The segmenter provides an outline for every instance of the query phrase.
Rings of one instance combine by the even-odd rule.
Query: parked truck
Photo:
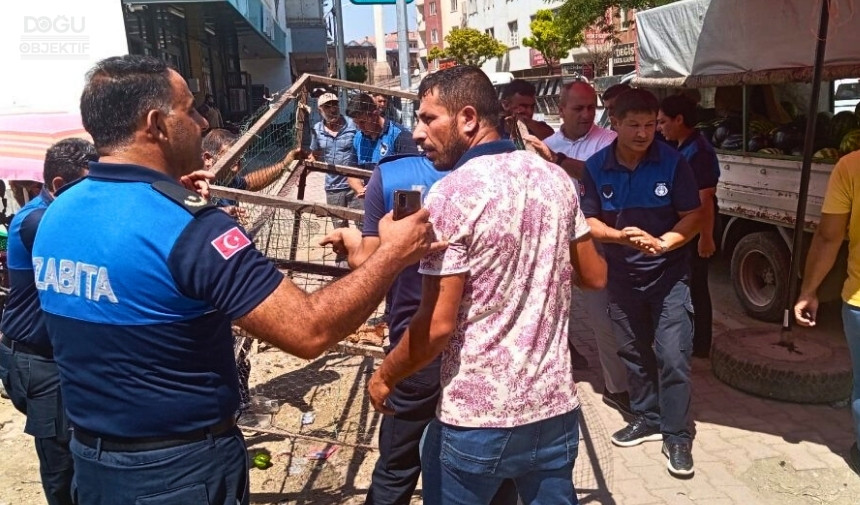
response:
[[[789,293],[789,271],[800,182],[802,148],[810,94],[818,8],[813,10],[805,0],[784,0],[773,3],[732,0],[686,0],[637,13],[638,45],[637,75],[632,85],[656,90],[659,96],[683,91],[701,99],[702,122],[697,125],[715,146],[722,171],[716,194],[720,208],[719,241],[723,253],[731,258],[731,277],[738,300],[749,315],[764,321],[781,321]],[[830,173],[838,157],[860,147],[860,117],[853,109],[834,116],[836,82],[851,84],[860,73],[860,37],[855,30],[835,29],[827,47],[821,97],[817,104],[816,153],[812,167],[804,229],[806,233],[803,255],[820,217],[820,210]],[[822,300],[837,299],[846,268],[834,268],[820,291]],[[774,21],[770,29],[745,30],[743,18],[767,16]],[[843,250],[840,261],[844,263],[846,254]]]

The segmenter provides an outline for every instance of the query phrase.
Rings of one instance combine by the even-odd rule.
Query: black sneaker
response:
[[[623,415],[632,419],[634,416],[632,409],[631,411],[629,396],[626,391],[615,393],[611,393],[607,390],[605,388],[602,397],[602,402],[618,411]]]
[[[661,441],[663,437],[658,427],[648,427],[645,416],[638,416],[624,428],[614,433],[611,438],[611,441],[614,445],[622,447],[632,447],[648,441]]]
[[[858,449],[858,444],[854,443],[851,447],[848,454],[847,461],[851,469],[860,476],[860,449]]]
[[[684,442],[664,442],[662,449],[662,453],[666,456],[668,460],[667,465],[669,473],[676,477],[687,477],[692,476],[694,472],[693,465],[693,460],[691,452],[691,444]]]

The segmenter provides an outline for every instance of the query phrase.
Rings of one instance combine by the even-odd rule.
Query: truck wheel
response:
[[[737,244],[732,255],[731,264],[731,274],[734,290],[746,313],[755,319],[771,322],[781,321],[788,294],[788,274],[790,266],[789,252],[781,237],[776,232],[757,232],[744,236]]]

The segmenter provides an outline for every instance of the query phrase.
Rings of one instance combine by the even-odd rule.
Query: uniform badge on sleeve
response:
[[[238,227],[234,227],[216,238],[211,243],[212,245],[226,261],[241,250],[251,245],[251,241]]]
[[[659,197],[665,197],[669,192],[668,186],[666,182],[657,182],[654,190],[654,194]]]

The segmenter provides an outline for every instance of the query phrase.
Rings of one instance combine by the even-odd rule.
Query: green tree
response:
[[[346,63],[346,80],[351,82],[362,83],[366,82],[368,74],[368,70],[366,66],[362,64],[354,64]]]
[[[615,24],[612,19],[607,19],[606,15],[609,10],[614,8],[614,12],[618,12],[618,8],[628,10],[632,9],[641,10],[672,3],[679,0],[566,0],[559,8],[557,13],[558,23],[569,33],[581,33],[591,26],[596,26],[605,33],[610,41],[616,41]]]
[[[530,23],[530,30],[533,36],[523,38],[522,42],[524,46],[532,48],[541,53],[548,66],[548,72],[551,76],[561,60],[568,55],[571,49],[581,44],[584,38],[582,31],[576,32],[567,31],[562,23],[558,22],[552,11],[547,9],[537,10],[533,19]]]
[[[491,36],[473,28],[458,28],[453,28],[445,38],[446,46],[441,55],[437,52],[433,53],[438,57],[452,58],[462,65],[469,65],[480,66],[489,59],[504,56],[508,48]]]
[[[446,57],[445,52],[443,49],[437,46],[433,46],[428,52],[427,57],[429,61],[434,61],[439,59],[443,59]]]

